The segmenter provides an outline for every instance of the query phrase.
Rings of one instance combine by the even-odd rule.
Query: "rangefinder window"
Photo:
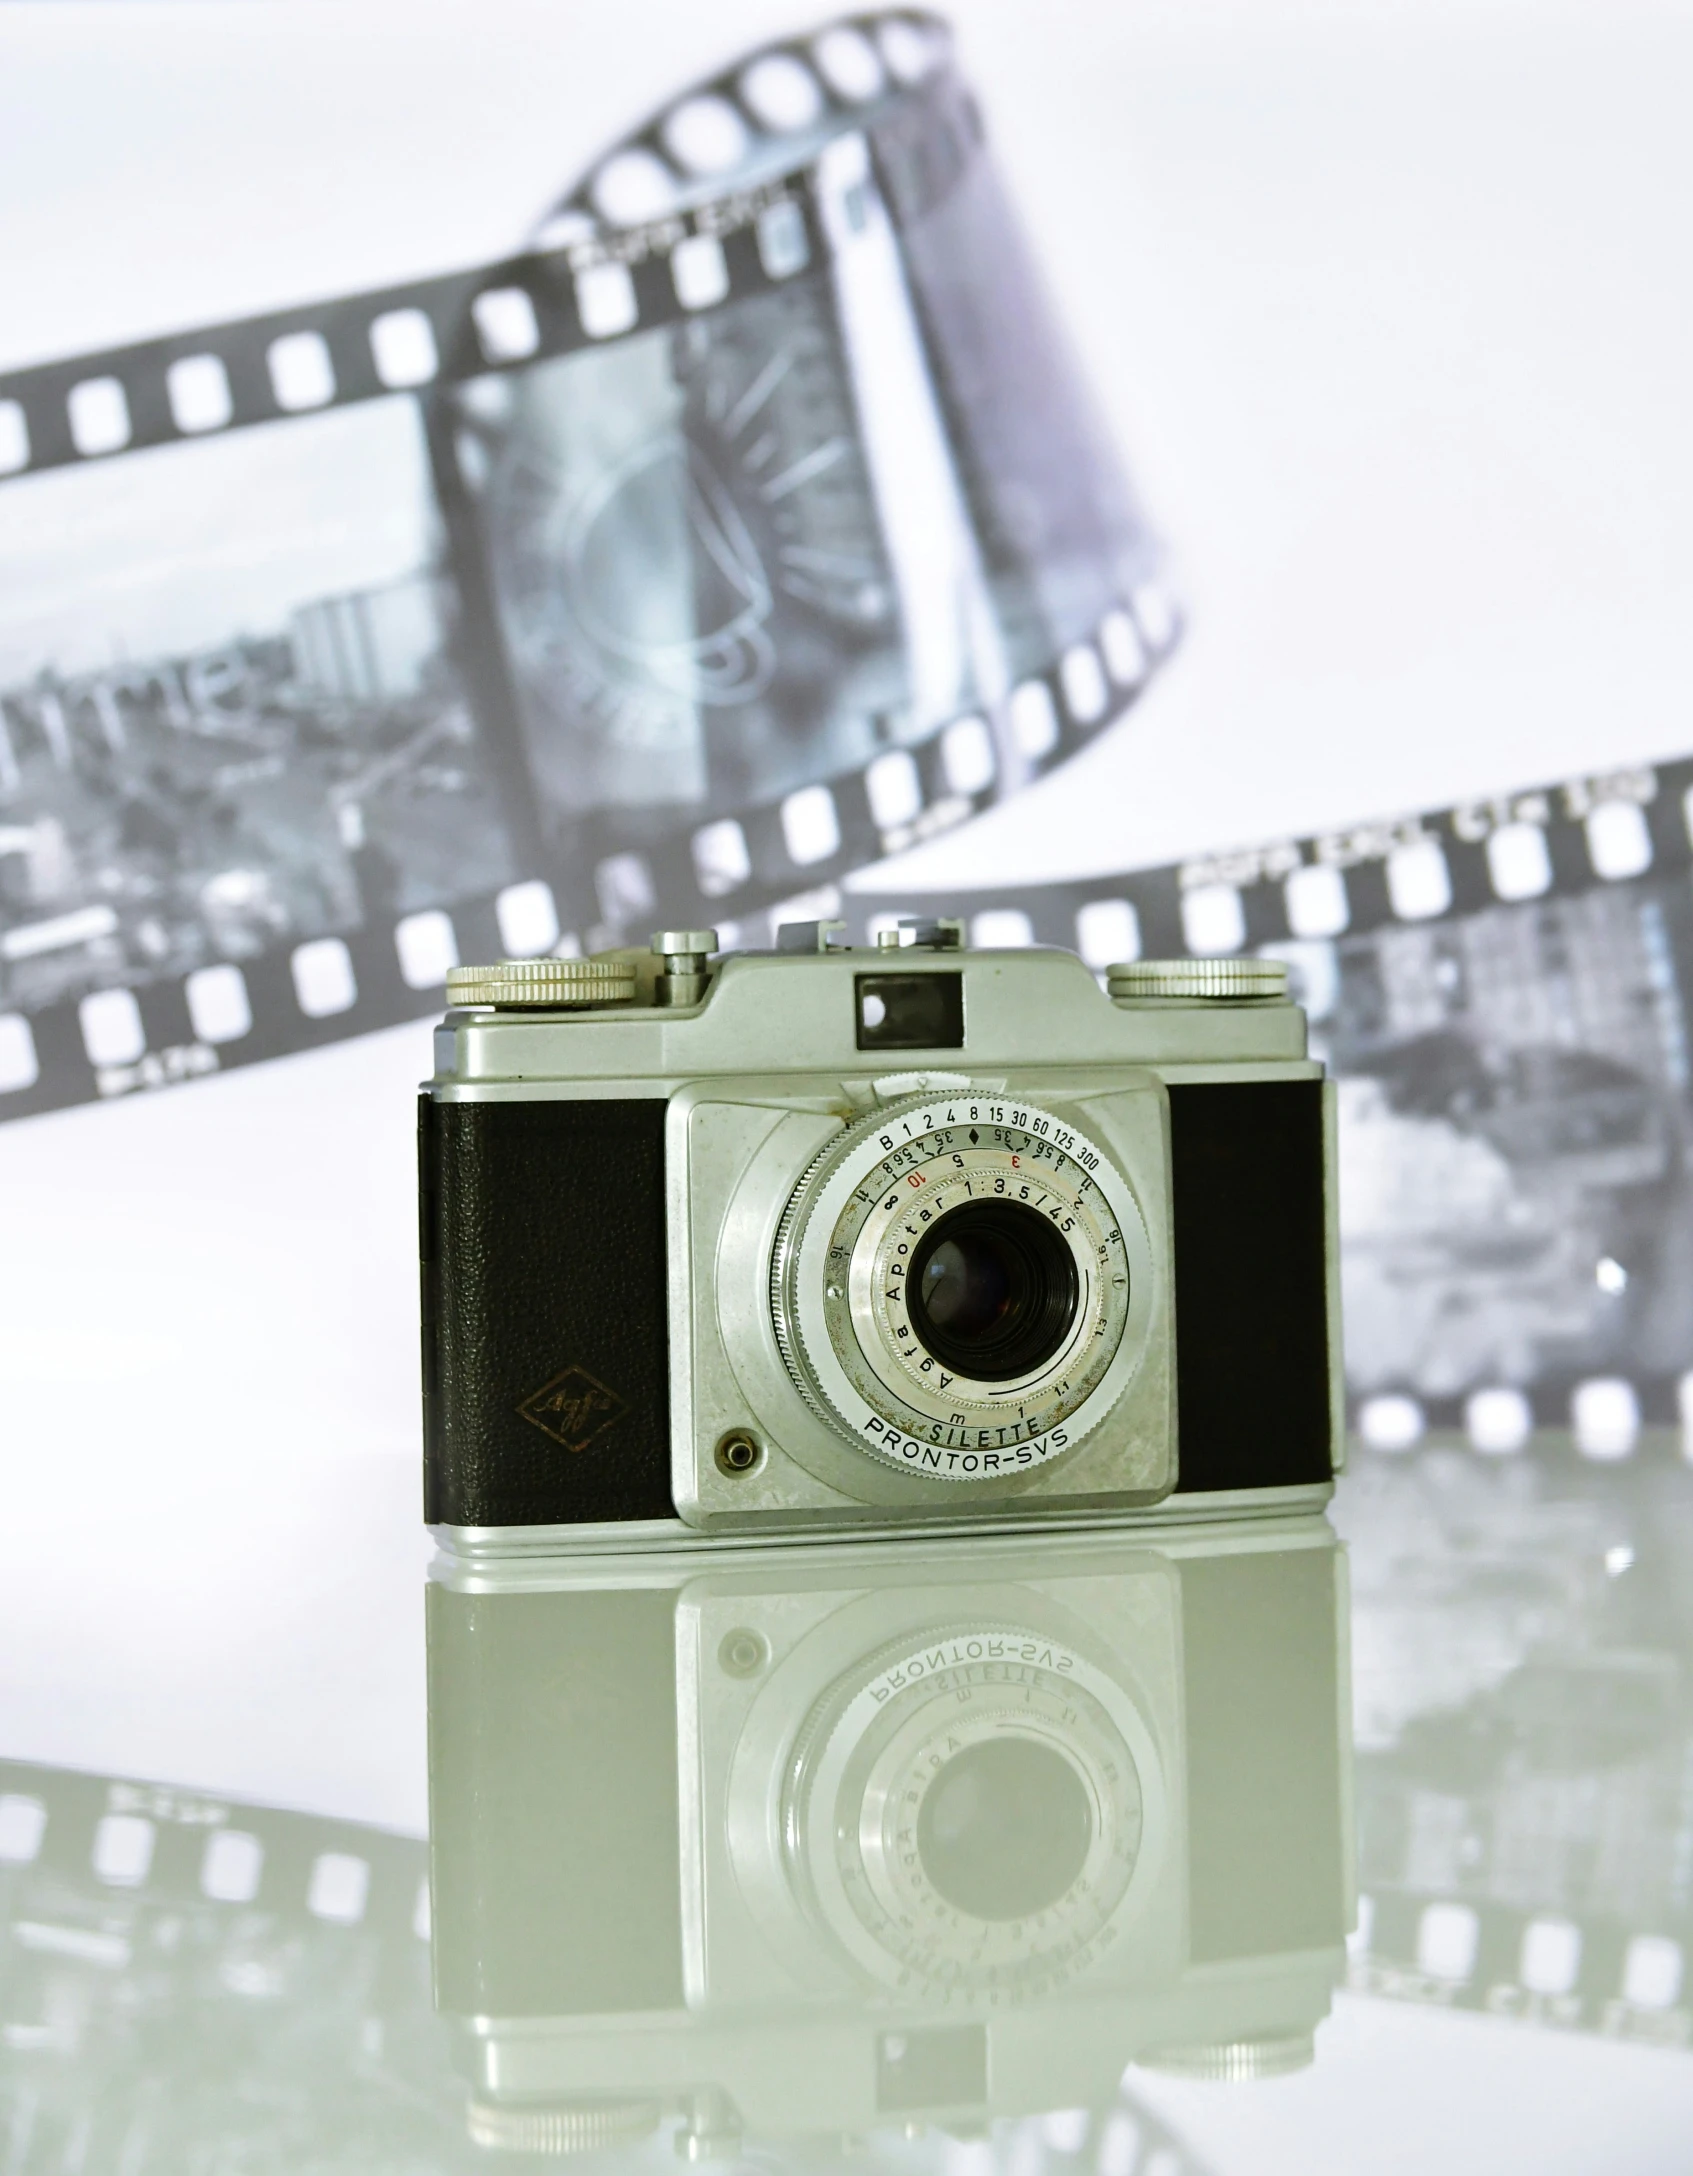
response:
[[[955,971],[899,974],[866,974],[855,976],[856,1048],[864,1050],[960,1049],[964,1043],[963,976]]]

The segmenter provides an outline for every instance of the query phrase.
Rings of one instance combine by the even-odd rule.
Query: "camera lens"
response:
[[[924,1872],[938,1895],[968,1917],[994,1922],[1018,1920],[1056,1905],[1069,1893],[1084,1868],[1095,1828],[1087,1790],[1072,1764],[1048,1744],[1006,1735],[966,1747],[945,1763],[925,1794],[917,1822],[917,1848]]]
[[[1156,1316],[1150,1235],[1131,1182],[1108,1152],[1075,1132],[1063,1113],[983,1100],[919,1097],[886,1101],[820,1149],[784,1206],[769,1259],[769,1314],[787,1373],[836,1441],[920,1478],[1000,1492],[1069,1450],[1116,1409],[1149,1348]],[[1164,1441],[1148,1433],[1144,1463],[1169,1458]]]
[[[912,1327],[924,1348],[946,1367],[978,1381],[1004,1381],[1035,1372],[1058,1351],[1072,1327],[1078,1303],[1078,1280],[1071,1250],[1055,1227],[1037,1211],[1015,1202],[986,1201],[967,1205],[941,1218],[925,1235],[912,1257],[907,1304]]]

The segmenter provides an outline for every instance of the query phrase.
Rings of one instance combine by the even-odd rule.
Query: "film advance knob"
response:
[[[634,965],[621,959],[565,959],[549,957],[451,969],[447,979],[448,1007],[474,1006],[555,1008],[612,1005],[630,1002],[637,992]]]
[[[1251,957],[1225,957],[1135,961],[1110,965],[1106,971],[1108,994],[1118,1003],[1153,1001],[1284,1001],[1288,994],[1288,969],[1283,961]]]

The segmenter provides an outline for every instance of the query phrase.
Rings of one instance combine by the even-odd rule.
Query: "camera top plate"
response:
[[[800,1075],[866,1083],[899,1067],[937,1067],[977,1079],[1029,1066],[1154,1066],[1166,1079],[1247,1078],[1255,1066],[1276,1077],[1321,1071],[1307,1060],[1305,1015],[1287,998],[1111,999],[1076,955],[1051,949],[931,950],[907,946],[899,949],[729,954],[714,966],[696,1003],[662,1003],[658,960],[627,954],[636,978],[635,999],[566,1009],[471,1007],[452,1010],[436,1035],[436,1071],[427,1091],[441,1100],[526,1099],[602,1094],[666,1097],[691,1080],[734,1075]],[[922,988],[933,977],[942,996],[925,1006]],[[867,998],[886,1008],[866,1030]],[[932,1045],[909,1039],[920,1031],[943,1036]],[[889,1000],[890,978],[907,988]]]

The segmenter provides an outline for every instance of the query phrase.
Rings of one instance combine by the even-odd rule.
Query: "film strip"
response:
[[[0,1117],[161,1085],[374,1028],[432,1009],[453,958],[607,942],[648,924],[746,916],[952,826],[1061,762],[1130,707],[1179,632],[1150,538],[1061,353],[938,18],[895,10],[768,47],[669,105],[552,209],[528,250],[498,265],[65,360],[0,377],[0,564],[16,561],[15,612],[0,615]]]
[[[1114,961],[1330,944],[1387,930],[1453,927],[1492,907],[1541,906],[1594,894],[1632,898],[1639,881],[1665,882],[1693,866],[1693,757],[1428,813],[1149,869],[1129,869],[1042,886],[1005,886],[946,896],[978,946],[1063,945],[1100,971]],[[558,895],[544,880],[529,880],[387,925],[210,967],[186,978],[0,1018],[0,1116],[23,1116],[252,1062],[437,1011],[449,968],[461,959],[580,952],[584,933],[562,928]],[[937,735],[931,768],[907,750],[879,757],[849,779],[801,790],[773,813],[785,837],[803,844],[809,827],[826,836],[867,817],[888,854],[924,836],[923,811],[940,809],[944,825],[963,819],[994,781],[995,751],[984,721],[970,717]],[[725,948],[768,943],[782,920],[837,915],[860,944],[928,900],[857,891],[823,881],[735,915],[714,914]],[[1165,641],[1174,633],[1162,597],[1145,596],[1102,631],[1100,651],[1147,655],[1139,623],[1153,619]],[[672,895],[648,895],[644,871],[601,873],[608,895],[624,902],[615,937],[636,942],[643,901],[652,912]],[[1054,745],[1068,753],[1086,726],[1067,697],[1062,666],[1029,709],[1056,720]],[[1096,657],[1069,670],[1070,687],[1109,685]],[[700,909],[740,906],[747,893],[731,888],[694,895]],[[825,875],[816,862],[790,861],[787,876]]]
[[[1342,1196],[1354,1421],[1366,1443],[1390,1453],[1456,1430],[1484,1454],[1681,1457],[1693,1404],[1693,1271],[1676,1244],[1688,1211],[1686,1027],[1693,981],[1688,800],[1693,762],[1683,761],[1236,855],[1035,889],[992,890],[957,900],[977,944],[1065,943],[1098,968],[1121,957],[1268,947],[1295,965],[1318,1045],[1341,1080],[1350,1161]],[[50,1066],[12,1090],[21,1105],[79,1072],[83,1097],[275,1055],[348,1032],[344,1007],[364,1026],[401,1020],[439,1005],[439,982],[455,959],[543,949],[519,925],[563,948],[554,893],[534,882],[454,910],[426,910],[382,934],[366,931],[57,1008],[27,1024],[36,1038],[58,1037]],[[766,942],[783,917],[839,914],[859,942],[921,902],[826,886],[721,927],[726,943]],[[132,1042],[93,1064],[104,1007]],[[206,1050],[213,1001],[234,1014],[235,1039]],[[1414,1201],[1392,1186],[1396,1168],[1422,1173]]]

